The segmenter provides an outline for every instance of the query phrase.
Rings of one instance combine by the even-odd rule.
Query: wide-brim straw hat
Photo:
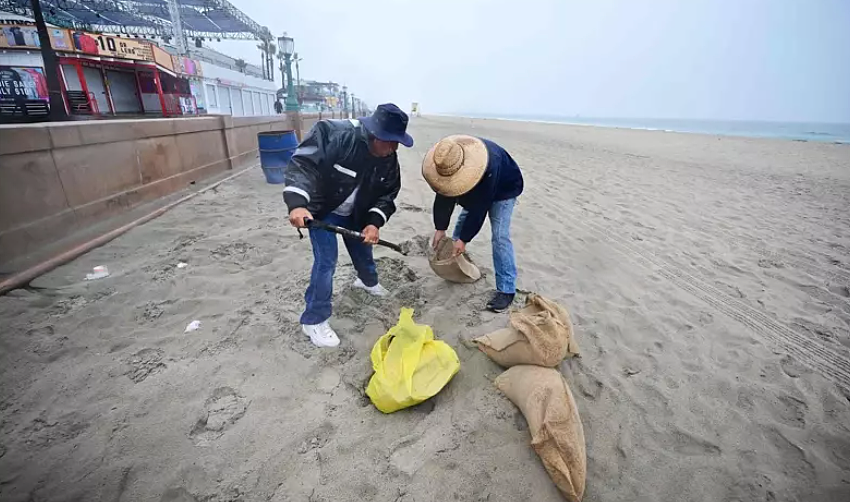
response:
[[[478,184],[485,174],[488,163],[488,152],[486,146],[482,140],[468,135],[452,135],[442,139],[428,151],[423,161],[422,170],[423,176],[435,192],[447,197],[457,197],[470,191]]]

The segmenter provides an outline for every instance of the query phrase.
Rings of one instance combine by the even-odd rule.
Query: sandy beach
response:
[[[588,467],[585,501],[850,501],[850,145],[425,116],[410,123],[416,147],[398,150],[404,178],[397,212],[380,236],[415,250],[408,258],[380,247],[376,252],[381,280],[393,296],[379,300],[351,287],[355,274],[344,251],[335,278],[334,325],[343,342],[338,349],[315,349],[297,324],[312,260],[309,245],[288,224],[279,186],[266,185],[259,168],[216,188],[31,283],[33,287],[0,297],[2,393],[0,397],[0,498],[4,501],[490,501],[563,501],[531,447],[525,419],[492,383],[501,370],[469,341],[505,325],[507,317],[482,311],[494,284],[488,225],[467,248],[486,276],[474,285],[450,285],[433,275],[424,252],[431,234],[431,191],[419,173],[425,150],[445,134],[464,133],[490,138],[505,147],[522,167],[527,185],[512,222],[521,288],[556,300],[570,311],[582,356],[560,366],[576,397],[587,441]],[[415,318],[458,351],[461,371],[441,394],[421,405],[389,415],[377,412],[363,392],[371,372],[369,352],[375,340],[397,321],[400,307],[415,307]],[[111,277],[95,281],[82,281],[95,265],[108,265]],[[191,320],[201,321],[200,330],[183,333]]]

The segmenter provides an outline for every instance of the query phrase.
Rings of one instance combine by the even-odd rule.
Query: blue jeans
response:
[[[309,229],[314,259],[309,287],[305,294],[306,308],[300,319],[301,324],[311,325],[320,324],[331,317],[332,310],[333,279],[338,257],[338,243],[337,234],[322,229]],[[359,277],[367,287],[378,284],[378,279],[376,266],[373,256],[373,247],[355,239],[343,238],[346,247]],[[323,220],[327,223],[354,230],[362,230],[353,228],[352,218],[334,214],[330,214]]]
[[[494,202],[488,210],[492,231],[492,252],[493,256],[497,290],[504,293],[515,294],[517,274],[513,245],[510,236],[510,225],[513,209],[516,202],[516,198]],[[458,240],[468,212],[464,209],[459,216],[453,234],[453,239]]]

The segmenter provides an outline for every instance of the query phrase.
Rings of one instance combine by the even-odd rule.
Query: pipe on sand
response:
[[[0,295],[4,295],[8,292],[26,285],[36,278],[62,265],[67,263],[88,252],[109,242],[137,226],[145,223],[160,216],[172,208],[191,199],[196,196],[220,185],[225,182],[235,178],[257,166],[253,165],[245,169],[203,188],[120,227],[101,235],[10,277],[0,282]]]

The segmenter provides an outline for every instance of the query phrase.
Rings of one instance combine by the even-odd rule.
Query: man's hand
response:
[[[313,220],[313,218],[310,212],[305,208],[297,208],[292,210],[289,214],[289,219],[290,223],[293,227],[300,228],[306,228],[306,224],[305,219]]]
[[[368,244],[373,245],[377,244],[379,240],[379,229],[374,225],[368,225],[363,229],[362,234],[364,239],[364,243]]]
[[[459,240],[455,240],[454,243],[452,257],[456,257],[466,252],[465,248],[465,244],[463,241]]]
[[[434,236],[432,240],[432,247],[435,251],[436,250],[439,243],[446,235],[446,231],[442,230],[436,230]]]

